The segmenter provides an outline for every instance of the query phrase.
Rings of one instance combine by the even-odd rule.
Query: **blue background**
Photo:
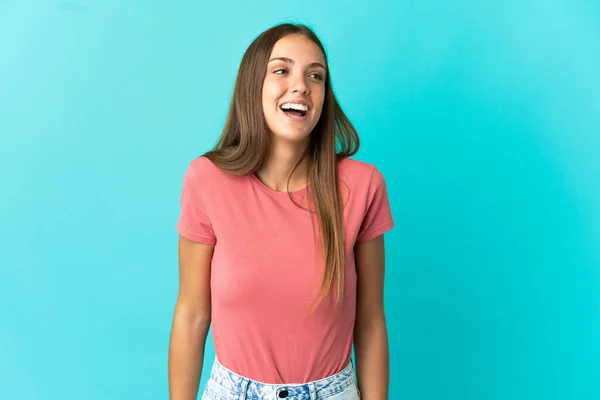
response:
[[[391,400],[597,399],[600,394],[600,55],[600,3],[591,0],[457,1],[284,2],[126,1],[3,1],[0,5],[0,400],[46,399],[167,399],[167,350],[177,286],[177,222],[182,176],[190,160],[212,147],[220,133],[241,56],[254,37],[272,25],[286,21],[307,23],[317,31],[328,49],[334,88],[342,105],[361,135],[362,149],[355,158],[376,164],[387,180],[396,228],[387,235],[386,301],[391,353]],[[209,341],[202,385],[214,352]]]

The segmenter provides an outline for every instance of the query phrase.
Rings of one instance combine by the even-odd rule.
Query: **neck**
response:
[[[294,167],[304,152],[305,148],[288,144],[279,144],[273,143],[268,152],[262,166],[254,173],[264,184],[277,191],[284,192],[288,190],[287,185],[291,174]],[[307,174],[308,158],[306,157],[296,169],[291,177],[289,185],[289,191],[291,192],[303,189],[307,184]]]

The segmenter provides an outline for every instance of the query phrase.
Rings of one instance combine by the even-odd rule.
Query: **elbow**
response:
[[[370,312],[361,313],[357,313],[355,324],[354,331],[359,333],[364,332],[372,331],[374,329],[386,328],[386,318],[383,309],[377,309]]]
[[[211,313],[210,309],[206,309],[199,307],[193,307],[182,302],[178,302],[175,308],[174,317],[174,322],[181,325],[184,325],[191,328],[195,328],[201,330],[208,330],[211,323]]]

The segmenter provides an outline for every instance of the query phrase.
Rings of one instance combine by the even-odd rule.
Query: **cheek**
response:
[[[313,104],[317,106],[320,115],[324,102],[324,95],[323,91],[320,92],[316,93],[314,93],[318,95],[314,97],[316,98],[313,98]]]
[[[267,101],[276,102],[281,95],[282,89],[282,85],[276,81],[266,80],[263,86],[263,101]]]

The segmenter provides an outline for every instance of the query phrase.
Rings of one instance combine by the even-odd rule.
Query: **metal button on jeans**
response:
[[[279,389],[278,392],[278,397],[281,398],[287,398],[287,397],[289,394],[289,392],[285,389]]]

